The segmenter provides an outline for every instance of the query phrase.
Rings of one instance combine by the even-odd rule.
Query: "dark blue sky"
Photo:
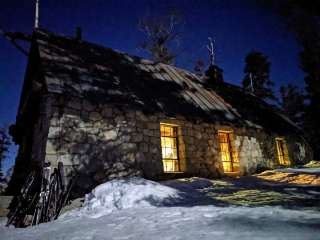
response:
[[[303,74],[299,68],[298,55],[299,49],[292,35],[287,32],[281,19],[268,10],[263,9],[256,5],[254,0],[213,0],[209,1],[184,0],[158,1],[135,0],[40,0],[40,26],[50,30],[68,35],[74,35],[76,26],[81,26],[83,31],[83,39],[138,56],[147,57],[145,53],[136,48],[143,38],[143,34],[138,30],[137,25],[139,18],[148,15],[165,13],[167,9],[174,8],[178,9],[183,15],[183,25],[181,29],[181,36],[178,59],[176,65],[192,70],[196,60],[201,59],[207,62],[208,56],[205,46],[209,35],[215,38],[217,51],[217,64],[224,69],[224,76],[226,81],[240,85],[243,76],[244,60],[247,53],[253,49],[263,52],[271,62],[271,78],[276,84],[276,91],[281,84],[291,82],[303,88]],[[0,125],[14,123],[19,101],[27,61],[26,57],[19,52],[6,40],[0,37]],[[34,0],[10,0],[1,2],[0,17],[0,27],[8,31],[21,31],[31,33],[34,20]],[[12,147],[8,158],[4,164],[5,170],[11,165],[15,156],[16,148]]]

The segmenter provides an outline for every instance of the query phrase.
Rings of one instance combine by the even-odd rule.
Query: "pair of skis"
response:
[[[15,207],[10,210],[8,217],[7,226],[14,225],[17,227],[24,227],[30,225],[34,225],[45,222],[48,222],[58,218],[61,210],[66,204],[73,184],[73,179],[70,180],[67,187],[65,183],[63,165],[60,161],[58,164],[58,168],[54,168],[52,174],[50,164],[46,163],[40,173],[37,171],[32,171],[28,177],[20,192],[20,195],[16,196],[14,200],[16,203]]]

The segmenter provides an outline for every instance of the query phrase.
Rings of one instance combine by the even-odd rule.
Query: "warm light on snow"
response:
[[[139,178],[128,178],[126,179],[114,180],[98,186],[87,196],[83,207],[77,210],[73,210],[53,222],[42,224],[24,229],[17,229],[4,227],[4,221],[0,226],[0,239],[11,240],[86,240],[90,239],[101,240],[123,239],[142,240],[174,240],[178,239],[185,240],[237,240],[241,239],[260,240],[283,240],[287,239],[294,240],[318,240],[320,233],[320,211],[313,210],[285,209],[277,206],[243,207],[229,204],[239,202],[241,193],[247,201],[255,201],[256,196],[261,194],[252,190],[245,191],[226,180],[212,180],[197,178],[182,179],[163,182],[163,184]],[[230,205],[222,207],[214,206],[215,199],[210,198],[210,190],[216,192],[220,197],[225,196],[222,200]],[[198,190],[209,197],[206,201],[201,201],[197,196]],[[220,194],[222,189],[234,190],[229,194]],[[264,193],[262,201],[273,196]],[[237,195],[233,194],[235,190],[239,191]],[[180,202],[182,196],[186,202]]]
[[[283,169],[279,169],[267,171],[257,175],[258,178],[279,183],[279,182],[292,184],[301,185],[320,185],[320,168],[313,168],[309,169],[305,168],[301,169],[287,168],[281,168]]]

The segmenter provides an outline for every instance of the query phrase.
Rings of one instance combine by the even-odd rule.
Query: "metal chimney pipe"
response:
[[[34,0],[36,1],[35,12],[35,21],[34,28],[39,28],[39,0]]]

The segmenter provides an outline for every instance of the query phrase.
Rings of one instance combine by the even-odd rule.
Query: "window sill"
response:
[[[238,172],[225,172],[223,173],[227,176],[233,177],[234,176],[240,176],[240,171],[236,171]]]

